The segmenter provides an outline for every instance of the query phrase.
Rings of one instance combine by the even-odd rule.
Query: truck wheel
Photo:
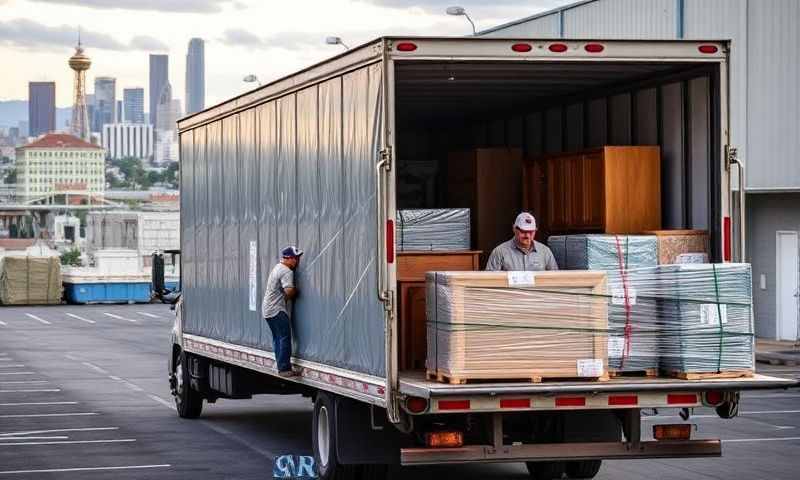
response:
[[[564,462],[526,462],[526,466],[532,479],[537,480],[546,480],[561,479],[563,475],[565,467]]]
[[[179,417],[184,418],[198,418],[201,413],[203,405],[203,399],[199,392],[192,389],[191,386],[187,355],[183,352],[181,352],[175,366],[174,377],[175,381],[174,392],[176,407]]]
[[[566,462],[565,469],[567,476],[572,479],[593,479],[598,473],[602,464],[602,460],[584,460],[580,461],[576,461]]]
[[[355,480],[359,477],[360,470],[358,465],[340,465],[336,453],[336,445],[337,441],[334,397],[324,392],[319,392],[316,397],[312,422],[313,442],[313,453],[320,480]]]

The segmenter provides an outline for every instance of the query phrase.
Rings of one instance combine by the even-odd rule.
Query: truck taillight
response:
[[[530,44],[522,43],[517,43],[512,45],[511,49],[515,52],[521,53],[528,52],[532,50],[532,46]]]
[[[701,53],[708,54],[712,54],[717,53],[718,49],[718,47],[714,45],[702,45],[698,47],[698,49]]]
[[[709,406],[718,406],[723,402],[724,398],[724,393],[719,391],[709,391],[704,393],[704,403]]]
[[[688,440],[690,439],[692,424],[664,424],[662,425],[653,425],[653,437],[657,440]]]
[[[591,53],[599,53],[603,51],[604,51],[604,46],[601,44],[593,43],[589,43],[591,44],[586,44],[584,47],[585,51]]]
[[[394,250],[395,246],[394,237],[394,224],[393,220],[389,219],[386,223],[386,258],[388,263],[394,263]]]
[[[723,218],[723,262],[731,262],[731,244],[732,226],[730,217],[727,216]]]
[[[560,43],[553,43],[548,46],[548,48],[551,52],[558,53],[562,53],[568,50],[568,46],[566,44]]]
[[[411,396],[406,399],[405,405],[410,414],[418,414],[422,413],[426,411],[428,407],[428,402],[426,399],[418,397]]]
[[[451,431],[447,431],[429,432],[425,434],[425,442],[427,447],[432,448],[455,448],[463,446],[463,432],[453,430]]]
[[[417,45],[413,43],[409,42],[401,42],[396,45],[396,49],[399,51],[404,52],[409,52],[414,51],[417,49]]]

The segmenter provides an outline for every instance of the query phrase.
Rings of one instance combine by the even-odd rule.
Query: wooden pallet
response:
[[[621,377],[658,377],[658,368],[652,368],[650,369],[646,369],[630,371],[624,371],[612,369],[609,369],[608,375],[612,378]]]
[[[447,374],[441,372],[427,371],[426,376],[427,380],[456,385],[471,383],[504,382],[518,382],[541,383],[545,381],[609,381],[608,374],[598,377],[577,377],[545,375],[533,373],[529,375],[515,374],[511,374],[507,376],[501,375],[489,377],[458,377]]]
[[[667,371],[665,372],[668,376],[685,380],[697,380],[721,378],[723,379],[728,378],[752,377],[755,373],[751,370],[732,370],[734,371],[710,372],[693,372],[671,371]]]

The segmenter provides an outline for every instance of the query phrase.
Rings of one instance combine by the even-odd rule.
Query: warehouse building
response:
[[[480,36],[501,38],[628,39],[730,39],[730,144],[738,149],[738,156],[745,163],[744,190],[745,259],[753,265],[753,286],[756,334],[762,338],[793,340],[798,338],[800,310],[798,291],[800,272],[798,237],[800,230],[800,162],[796,153],[800,151],[800,95],[797,88],[800,71],[800,34],[796,28],[800,15],[800,2],[793,0],[587,0],[478,32]],[[605,139],[611,143],[643,144],[652,142],[646,132],[638,131],[639,115],[650,105],[657,110],[662,102],[677,98],[675,89],[689,89],[690,99],[694,85],[689,81],[654,90],[649,89],[599,100],[597,105],[566,106],[562,112],[547,112],[540,121],[566,123],[578,118],[590,118],[588,108],[601,108],[612,122]],[[699,153],[680,148],[664,148],[664,138],[659,138],[663,155],[675,155],[679,163]],[[664,227],[670,228],[699,227],[686,219]],[[574,149],[589,147],[586,138],[576,135]],[[682,115],[687,119],[697,105],[691,102],[683,107]],[[504,137],[506,132],[494,132],[495,136]]]

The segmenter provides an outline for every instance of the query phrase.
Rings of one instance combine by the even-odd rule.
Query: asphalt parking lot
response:
[[[175,414],[167,382],[166,356],[173,315],[167,306],[154,304],[32,307],[0,307],[0,478],[56,479],[179,479],[255,479],[272,478],[272,459],[279,454],[309,454],[311,450],[311,404],[301,397],[262,396],[246,401],[223,400],[205,407],[201,420],[181,420]],[[597,479],[671,479],[745,478],[795,479],[800,466],[800,390],[747,392],[743,397],[741,417],[722,421],[711,410],[697,410],[691,420],[699,437],[714,437],[723,439],[723,458],[710,459],[607,461]],[[498,478],[528,478],[524,464],[403,468],[392,471],[392,478]],[[760,372],[800,379],[800,367],[758,365]],[[680,421],[675,411],[660,411],[658,416],[645,418],[645,423]]]

